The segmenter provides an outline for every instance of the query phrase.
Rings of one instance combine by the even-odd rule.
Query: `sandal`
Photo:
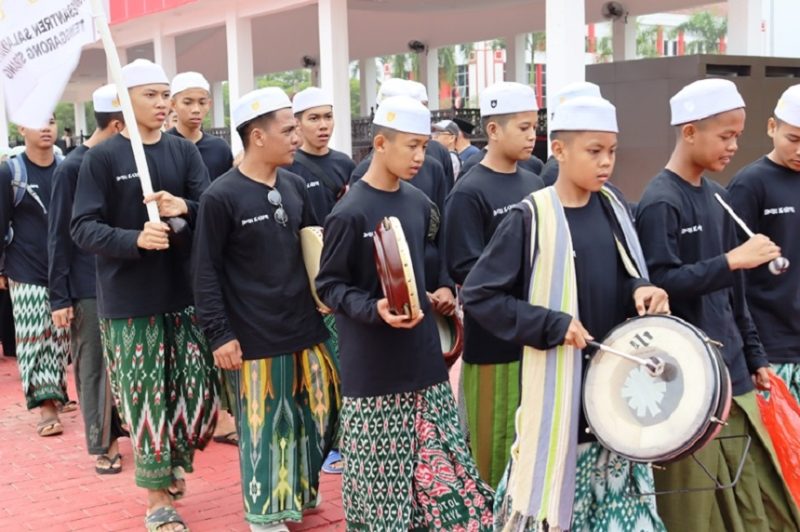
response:
[[[218,435],[213,437],[213,441],[220,443],[238,446],[238,436],[236,431],[233,431],[223,435]]]
[[[160,528],[166,525],[175,523],[183,527],[179,530],[182,532],[188,532],[189,529],[174,507],[170,506],[163,506],[154,510],[145,517],[145,525],[148,532],[160,532]]]
[[[112,458],[107,455],[102,455],[98,456],[95,468],[96,473],[102,475],[117,474],[122,471],[122,463],[121,461],[122,457],[120,453],[116,453]],[[99,465],[103,461],[108,464],[104,466]]]
[[[58,408],[60,413],[68,413],[76,411],[78,408],[78,404],[75,400],[70,400],[65,403],[61,403]]]
[[[322,466],[322,471],[329,474],[341,474],[343,470],[343,464],[341,455],[338,450],[335,449],[330,451],[325,460]]]
[[[58,417],[49,417],[41,420],[37,425],[37,432],[40,437],[48,437],[63,434],[63,427]]]
[[[174,467],[171,474],[172,484],[167,490],[168,494],[172,497],[173,501],[177,501],[184,497],[186,493],[186,487],[185,472],[182,467]],[[182,481],[184,486],[180,488],[177,484]]]

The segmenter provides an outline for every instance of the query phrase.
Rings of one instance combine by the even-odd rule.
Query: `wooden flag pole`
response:
[[[92,13],[104,47],[110,73],[113,81],[116,86],[126,126],[130,139],[139,178],[144,196],[154,193],[142,141],[134,113],[129,93],[123,82],[120,59],[110,31],[107,19],[100,0],[91,0]],[[152,201],[146,204],[149,222],[159,222],[160,218],[156,202]]]

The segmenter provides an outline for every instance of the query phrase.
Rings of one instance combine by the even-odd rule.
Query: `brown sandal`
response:
[[[41,420],[37,425],[37,432],[39,436],[44,437],[59,435],[63,433],[63,427],[57,417],[50,417]]]

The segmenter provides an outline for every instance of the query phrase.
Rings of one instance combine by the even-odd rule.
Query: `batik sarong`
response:
[[[800,515],[785,487],[771,441],[761,419],[754,392],[734,397],[727,423],[719,436],[749,435],[752,441],[746,455],[741,477],[734,488],[662,495],[657,500],[659,513],[670,531],[699,530],[734,532],[771,532],[800,530]],[[744,438],[713,441],[695,455],[722,485],[730,484],[734,479],[741,459],[745,452],[746,442]],[[663,471],[658,470],[654,473],[657,490],[662,491],[714,486],[714,483],[691,457],[669,465]]]
[[[493,490],[480,477],[462,434],[450,384],[445,382],[419,391],[364,398],[344,398],[342,414],[343,442],[341,451],[344,461],[342,496],[348,530],[391,531],[423,530],[474,531],[491,531],[493,526]]]
[[[328,344],[319,344],[302,351],[265,359],[244,361],[238,381],[239,415],[237,419],[242,484],[245,518],[249,523],[272,524],[288,521],[300,521],[304,510],[312,508],[317,504],[320,471],[325,457],[333,444],[340,406],[339,399],[339,374]]]
[[[55,327],[52,320],[48,289],[44,286],[16,282],[9,279],[9,287],[15,327],[17,360],[28,410],[39,407],[42,402],[49,400],[64,403],[68,400],[67,395],[66,369],[69,355],[69,330]]]
[[[101,321],[110,377],[118,394],[120,411],[129,428],[136,466],[135,477],[137,486],[148,489],[163,489],[171,486],[173,470],[181,466],[186,472],[193,472],[193,457],[196,449],[203,449],[212,437],[217,418],[219,403],[218,375],[204,337],[196,321],[193,306],[182,311],[151,316],[125,319],[105,319]]]
[[[519,402],[519,362],[503,364],[473,364],[463,363],[462,374],[462,385],[472,454],[482,479],[495,489],[499,483],[508,462],[511,447],[515,438],[515,415]]]
[[[783,364],[773,364],[772,367],[776,374],[783,380],[798,402],[800,402],[800,364],[794,363],[785,363]]]
[[[75,379],[79,402],[84,424],[88,453],[92,455],[102,455],[107,453],[111,442],[128,434],[121,426],[121,420],[110,389],[101,339],[95,299],[80,299],[73,305],[74,317],[71,327],[72,350]]]

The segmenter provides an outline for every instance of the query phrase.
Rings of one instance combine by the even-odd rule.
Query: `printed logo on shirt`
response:
[[[39,189],[39,185],[37,184],[29,183],[25,186],[29,189]]]
[[[703,231],[703,226],[701,225],[696,225],[687,227],[681,229],[681,234],[689,234],[698,233]]]
[[[506,214],[507,213],[513,208],[515,204],[511,204],[506,206],[498,208],[493,210],[493,217]]]
[[[372,231],[368,232],[364,232],[363,234],[363,238],[373,238],[374,236],[374,232]]]
[[[307,189],[315,188],[320,186],[320,182],[318,181],[314,181],[312,182],[308,182],[307,185]]]
[[[781,206],[783,207],[770,208],[764,209],[764,216],[774,215],[789,214],[796,214],[795,207],[791,206]]]
[[[241,220],[241,226],[247,226],[247,225],[263,221],[269,219],[269,214],[264,214]]]
[[[125,181],[133,179],[138,179],[138,172],[134,172],[132,173],[120,175],[115,177],[115,181],[118,182]]]

